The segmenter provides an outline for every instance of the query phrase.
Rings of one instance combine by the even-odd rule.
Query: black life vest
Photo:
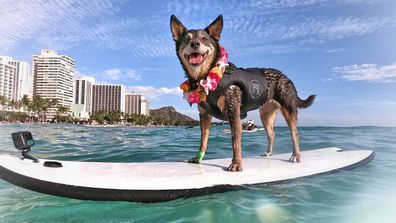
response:
[[[217,105],[217,102],[219,98],[229,86],[233,85],[237,85],[243,91],[243,95],[241,108],[241,119],[246,118],[248,111],[254,110],[260,107],[266,102],[267,98],[267,81],[260,68],[255,68],[237,68],[234,64],[230,63],[218,84],[217,88],[213,91],[209,92],[206,101],[200,102],[200,106],[204,109],[211,115],[216,118],[222,120],[228,120],[228,117],[223,113],[222,113]]]

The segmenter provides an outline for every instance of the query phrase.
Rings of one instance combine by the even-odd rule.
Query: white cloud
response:
[[[81,26],[82,22],[97,18],[106,13],[116,10],[117,7],[113,5],[110,1],[104,0],[96,1],[94,5],[90,2],[77,2],[72,0],[54,1],[48,1],[42,0],[32,1],[2,1],[0,9],[0,26],[2,31],[0,35],[0,48],[7,50],[11,50],[26,41],[34,41],[43,45],[58,48],[70,47],[72,45],[84,35],[76,35],[79,33],[85,33],[84,30],[85,27]],[[70,32],[73,35],[65,35]]]
[[[112,69],[108,69],[104,71],[104,75],[106,79],[117,80],[119,79],[121,74],[121,70],[117,68],[110,68]]]
[[[96,79],[93,74],[83,73],[78,69],[75,69],[74,78],[75,79],[79,79],[83,78],[92,82],[93,83],[95,83]]]
[[[129,78],[133,80],[139,81],[142,80],[142,76],[136,73],[136,71],[132,69],[126,69],[126,73]]]
[[[325,49],[324,52],[327,53],[335,53],[344,52],[347,50],[344,48],[337,48],[333,49]]]
[[[74,78],[77,79],[81,78],[83,75],[80,71],[79,69],[75,68],[74,73]]]
[[[274,15],[263,21],[261,14],[253,14],[239,18],[237,17],[227,21],[227,25],[224,29],[228,30],[233,33],[248,33],[248,35],[234,35],[238,38],[231,41],[233,47],[238,49],[243,55],[247,55],[251,54],[256,55],[260,52],[269,53],[280,53],[300,51],[305,51],[317,47],[321,44],[336,40],[367,35],[380,32],[388,29],[396,24],[395,20],[388,17],[379,17],[375,16],[369,17],[326,17],[320,16],[306,17],[297,17],[292,19],[287,15]],[[254,41],[254,45],[250,44]]]
[[[182,96],[182,92],[179,87],[175,87],[171,88],[163,87],[158,88],[151,86],[128,86],[127,89],[128,92],[132,92],[142,94],[150,101],[154,101],[159,100],[162,96],[175,95],[179,95],[180,97]]]
[[[337,18],[328,20],[324,19],[321,21],[315,21],[313,24],[313,28],[312,33],[317,28],[318,33],[322,38],[330,40],[341,39],[350,36],[360,36],[377,32],[384,29],[388,27],[395,22],[391,19],[387,17],[370,17],[366,18],[348,17]]]
[[[265,12],[266,11],[280,9],[284,9],[286,10],[291,8],[305,6],[321,4],[330,0],[282,0],[278,1],[268,0],[259,0],[261,1],[253,0],[247,1],[233,0],[229,0],[225,2],[219,2],[214,4],[212,0],[188,1],[182,1],[176,0],[167,2],[167,10],[169,14],[173,14],[177,15],[181,17],[198,17],[203,14],[207,14],[208,11],[215,12],[221,11],[225,12],[229,11],[232,12],[237,11],[238,14],[249,12],[249,10],[251,15],[259,11]],[[235,10],[235,6],[238,6],[238,10]]]
[[[361,107],[370,108],[374,107],[378,109],[395,109],[396,107],[396,101],[380,99],[378,100],[365,100],[353,102],[351,104],[352,106],[356,106]]]
[[[357,81],[380,82],[396,82],[396,63],[392,64],[383,66],[379,66],[376,64],[357,64],[345,66],[341,66],[333,67],[332,70],[336,79],[344,79],[350,81]]]
[[[288,0],[274,1],[270,0],[252,1],[246,1],[230,0],[225,3],[214,4],[209,0],[203,0],[198,2],[186,1],[172,1],[168,3],[168,10],[170,14],[176,14],[188,28],[196,28],[205,27],[219,13],[226,11],[232,12],[224,15],[224,32],[232,33],[231,37],[236,37],[233,41],[238,44],[245,42],[248,44],[257,43],[268,44],[268,42],[290,40],[300,38],[305,41],[301,43],[320,42],[341,39],[350,36],[360,36],[373,33],[389,27],[394,27],[396,21],[388,17],[380,16],[335,16],[317,15],[307,16],[306,11],[321,8],[339,6],[359,3],[363,4],[376,3],[362,0],[347,1],[343,0],[336,1],[332,0]],[[208,19],[192,20],[187,18],[200,18],[204,15],[208,15],[208,11],[214,11]],[[298,8],[302,11],[287,11],[292,8]],[[234,10],[235,5],[238,5],[238,11]]]
[[[170,39],[160,35],[147,36],[143,31],[135,32],[138,30],[147,30],[147,27],[156,28],[161,25],[149,19],[141,21],[131,15],[131,16],[116,17],[128,2],[124,2],[111,0],[81,1],[69,0],[54,1],[38,0],[34,1],[24,0],[17,1],[11,0],[5,0],[0,3],[0,48],[4,53],[8,53],[27,42],[40,48],[50,48],[58,50],[65,50],[81,46],[85,48],[92,47],[103,49],[120,49],[128,51],[132,57],[157,57],[173,55],[174,51]]]
[[[116,80],[124,79],[138,81],[142,80],[142,76],[135,71],[135,70],[130,68],[124,69],[115,68],[111,68],[106,70],[103,72],[103,75],[105,79]]]
[[[356,109],[356,107],[359,107],[359,109],[365,109],[365,111],[369,111],[368,109],[375,107],[377,110],[381,110],[392,111],[396,109],[396,102],[395,100],[379,98],[377,99],[351,99],[347,100],[343,99],[336,99],[331,102],[334,105],[344,109],[347,108],[352,108]]]
[[[131,57],[148,58],[174,56],[174,46],[170,36],[169,27],[169,14],[176,14],[190,28],[205,27],[218,14],[229,11],[224,17],[225,21],[224,31],[232,35],[227,35],[227,46],[235,45],[235,49],[240,50],[242,54],[259,54],[261,48],[273,45],[276,49],[267,51],[282,53],[310,49],[313,43],[319,43],[354,36],[360,36],[374,33],[395,26],[395,20],[386,17],[376,16],[356,17],[331,17],[313,15],[308,17],[302,12],[320,7],[325,7],[344,4],[367,3],[362,0],[337,1],[323,0],[240,1],[236,0],[231,0],[214,4],[209,0],[203,0],[198,2],[186,1],[173,1],[158,3],[158,8],[162,13],[154,13],[150,16],[141,19],[134,17],[133,13],[125,14],[127,1],[104,0],[90,1],[60,0],[55,1],[37,0],[33,1],[25,0],[2,0],[0,10],[0,49],[6,54],[27,43],[42,48],[52,48],[59,51],[75,48],[83,49],[91,47],[98,49],[125,50]],[[232,9],[237,5],[239,10]],[[295,10],[291,14],[290,9]],[[190,20],[184,21],[185,17]]]

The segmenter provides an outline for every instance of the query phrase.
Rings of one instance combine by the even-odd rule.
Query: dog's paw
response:
[[[261,156],[265,157],[269,157],[273,155],[272,154],[271,152],[264,152],[266,153],[262,153]]]
[[[238,172],[242,171],[242,163],[241,161],[239,162],[232,161],[232,162],[228,168],[228,171],[233,172]]]
[[[299,162],[297,163],[301,162],[301,157],[300,153],[296,154],[293,153],[291,157],[289,158],[289,162]]]
[[[189,163],[196,163],[196,164],[200,163],[199,159],[196,157],[194,157],[188,160]]]

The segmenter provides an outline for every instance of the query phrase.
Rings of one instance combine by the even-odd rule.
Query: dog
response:
[[[207,148],[210,124],[213,116],[220,119],[229,121],[232,137],[233,159],[227,171],[243,171],[241,142],[242,136],[241,118],[246,117],[246,112],[255,109],[259,109],[261,119],[267,134],[267,150],[262,155],[268,157],[272,155],[275,134],[273,128],[276,115],[279,111],[284,117],[291,133],[291,137],[293,144],[293,151],[289,162],[301,162],[301,157],[299,143],[299,137],[297,129],[297,108],[308,108],[313,102],[317,95],[310,95],[307,99],[303,100],[298,97],[296,89],[292,81],[280,71],[270,68],[252,68],[244,69],[228,63],[223,59],[224,55],[223,49],[219,44],[220,37],[223,27],[223,15],[218,16],[211,24],[204,29],[188,29],[180,22],[176,16],[172,15],[170,19],[170,25],[172,36],[176,46],[176,53],[188,80],[180,86],[185,92],[188,102],[198,104],[201,132],[201,143],[197,156],[190,159],[190,163],[200,163]],[[219,66],[224,73],[213,77],[213,70],[220,70],[215,67]],[[238,75],[232,70],[238,70]],[[210,81],[213,85],[207,85]],[[213,89],[214,84],[217,88]]]

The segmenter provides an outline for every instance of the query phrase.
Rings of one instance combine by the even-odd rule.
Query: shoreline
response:
[[[0,125],[50,125],[69,125],[82,126],[90,128],[116,128],[120,127],[141,128],[154,128],[175,127],[191,127],[189,126],[195,127],[199,125],[194,126],[190,125],[142,125],[122,124],[102,124],[104,125],[96,124],[90,124],[70,123],[57,123],[45,122],[41,123],[25,122],[8,122],[0,121]]]
[[[65,123],[41,123],[19,122],[8,122],[0,121],[0,126],[3,125],[71,125],[82,126],[90,128],[114,128],[121,127],[142,128],[150,128],[171,127],[199,127],[199,125],[177,125],[179,126],[173,125],[128,125],[116,125],[106,124],[102,125],[96,124],[87,124]],[[335,126],[317,125],[313,125],[311,126],[299,126],[299,128],[367,128],[371,127],[388,128],[396,128],[396,126],[391,126],[371,125],[349,126]],[[215,122],[214,123],[213,121],[212,126],[222,126],[223,124]],[[273,126],[276,128],[289,128],[286,126]],[[223,125],[227,126],[229,125],[225,124]],[[261,126],[257,126],[261,128],[263,127]]]

